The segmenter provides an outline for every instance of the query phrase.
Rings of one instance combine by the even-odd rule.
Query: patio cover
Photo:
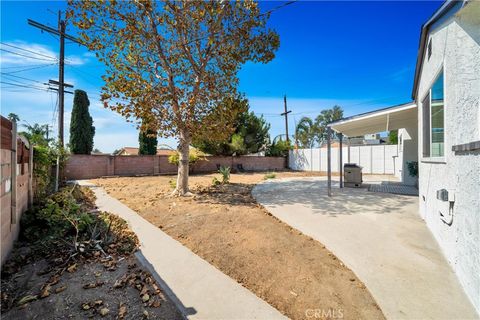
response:
[[[341,119],[329,124],[328,126],[337,132],[349,137],[363,136],[363,135],[393,130],[408,127],[417,122],[417,105],[413,102],[403,104],[377,110],[349,117]]]

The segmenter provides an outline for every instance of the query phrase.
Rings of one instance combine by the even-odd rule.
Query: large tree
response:
[[[265,150],[269,140],[269,134],[270,124],[261,116],[259,117],[249,110],[248,100],[241,94],[234,98],[227,98],[222,101],[223,107],[235,110],[237,115],[233,122],[233,126],[234,130],[231,135],[222,140],[215,139],[215,136],[208,135],[194,139],[192,144],[206,154],[229,156],[232,155],[240,155],[260,152]]]
[[[147,122],[143,121],[142,125],[139,131],[139,155],[156,155],[157,151],[157,146],[158,142],[157,137],[157,133],[154,129],[149,127]]]
[[[89,107],[90,103],[86,92],[82,90],[75,90],[74,95],[73,107],[71,115],[70,132],[70,145],[69,143],[70,151],[74,154],[91,154],[93,147],[93,140],[95,132],[95,128],[93,125],[93,120],[89,112]]]
[[[231,119],[230,110],[222,110],[221,116],[211,117],[220,101],[227,96],[235,96],[238,79],[237,74],[242,64],[249,61],[266,63],[274,58],[274,53],[280,44],[278,35],[266,27],[269,14],[261,14],[258,4],[253,1],[114,1],[110,2],[96,1],[70,1],[69,15],[78,29],[85,44],[97,53],[98,59],[106,64],[105,84],[102,95],[108,106],[132,121],[148,116],[155,120],[151,123],[162,137],[177,137],[180,157],[175,193],[182,195],[188,194],[188,170],[189,147],[192,139],[206,133],[219,137],[230,134],[233,128],[223,125],[222,121]]]

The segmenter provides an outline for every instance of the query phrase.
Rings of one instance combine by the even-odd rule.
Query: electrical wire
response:
[[[9,44],[0,41],[0,43],[4,46],[6,46],[20,50],[31,53],[44,57],[51,59],[57,60],[57,57],[53,57],[48,55],[43,54],[30,50],[22,48],[21,47]]]
[[[12,77],[25,80],[30,81],[37,83],[43,84],[43,82],[36,80],[24,77],[14,75],[2,72],[0,72],[0,74],[8,77]]]
[[[23,69],[20,70],[10,71],[7,73],[4,74],[10,74],[22,72],[37,69],[47,67],[55,65],[57,65],[57,63],[53,63],[51,64],[45,64],[40,66],[36,66]]]
[[[21,87],[26,88],[39,90],[44,91],[48,91],[48,89],[47,88],[43,88],[30,85],[19,84],[10,82],[2,81],[0,81],[0,83],[1,83],[13,86]]]
[[[0,50],[5,52],[19,56],[25,57],[31,59],[46,61],[53,61],[52,59],[48,59],[36,57],[30,55],[26,55],[21,53],[16,52],[1,48],[0,49]]]

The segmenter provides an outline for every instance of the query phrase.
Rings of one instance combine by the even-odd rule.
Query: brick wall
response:
[[[168,156],[122,156],[100,155],[71,155],[66,163],[65,174],[67,179],[88,179],[106,176],[127,176],[144,175],[167,174],[175,174],[177,171],[177,166],[173,165],[168,162]],[[210,156],[205,160],[200,160],[192,167],[192,172],[196,173],[211,172],[217,171],[217,165],[226,166],[236,169],[239,164],[248,171],[283,170],[285,167],[285,158],[279,157],[256,157],[252,156],[236,157],[224,157]]]
[[[1,219],[1,265],[4,262],[11,250],[20,230],[20,220],[22,213],[27,210],[32,196],[30,168],[31,164],[31,154],[30,150],[24,141],[17,137],[10,121],[2,116],[1,121],[2,140],[0,153],[1,169],[0,201]],[[16,140],[17,147],[16,152],[16,161],[12,162],[12,150],[16,150],[12,147],[12,139]]]

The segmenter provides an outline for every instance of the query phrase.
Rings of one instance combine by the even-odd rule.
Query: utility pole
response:
[[[59,106],[58,125],[58,137],[60,146],[63,147],[64,145],[64,92],[65,94],[64,87],[74,87],[69,85],[65,85],[64,80],[65,40],[66,39],[79,44],[82,44],[80,40],[76,38],[65,33],[66,31],[66,22],[62,19],[61,15],[61,11],[59,11],[58,16],[58,29],[55,29],[35,21],[28,19],[28,24],[39,29],[60,37],[59,60],[59,78],[58,82],[50,80],[49,83],[52,83],[58,85]]]
[[[28,24],[39,29],[60,37],[59,60],[59,80],[58,82],[50,80],[49,83],[58,85],[59,108],[58,121],[58,137],[60,148],[64,148],[64,96],[65,92],[64,73],[65,47],[65,39],[81,44],[81,41],[71,36],[66,34],[66,22],[61,18],[62,12],[58,11],[58,30],[32,20],[28,19]],[[56,163],[55,186],[55,191],[58,191],[60,176],[60,155],[58,155]]]
[[[287,99],[285,94],[284,97],[284,112],[280,114],[285,117],[285,121],[286,135],[286,141],[289,142],[288,125],[288,113],[291,113],[291,110],[287,111]]]
[[[61,18],[61,11],[59,11],[58,16],[58,26],[60,34],[60,42],[59,65],[59,82],[58,86],[59,102],[58,130],[59,141],[60,147],[64,148],[64,65],[65,47],[64,49],[65,43],[65,36],[66,26],[65,22]]]

